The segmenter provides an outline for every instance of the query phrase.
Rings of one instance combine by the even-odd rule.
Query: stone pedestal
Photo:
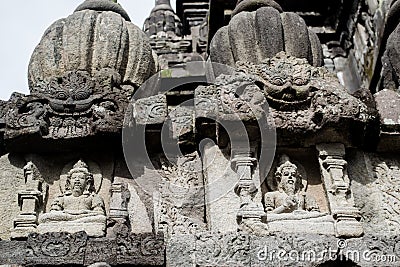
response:
[[[37,232],[38,219],[38,215],[43,207],[43,200],[44,198],[43,191],[45,194],[46,190],[43,186],[43,180],[36,166],[32,162],[28,162],[24,167],[25,185],[25,189],[18,192],[18,203],[20,207],[20,213],[14,220],[14,227],[11,233],[11,239],[24,239],[28,237],[29,233]]]
[[[101,237],[105,236],[106,224],[106,218],[104,215],[104,222],[92,223],[70,222],[52,222],[39,224],[37,228],[38,232],[42,234],[54,232],[58,232],[77,233],[82,231],[86,232],[87,236],[92,237]]]
[[[267,226],[264,222],[266,221],[266,214],[261,203],[257,203],[253,200],[258,190],[253,180],[253,170],[256,159],[252,157],[252,153],[245,149],[242,150],[234,151],[234,157],[232,161],[233,166],[238,176],[239,180],[235,188],[235,192],[240,198],[241,203],[240,208],[237,214],[237,222],[239,223],[239,227],[245,230],[249,230],[250,232],[267,233]]]

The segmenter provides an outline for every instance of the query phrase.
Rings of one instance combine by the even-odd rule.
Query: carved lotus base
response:
[[[81,231],[85,231],[89,237],[104,237],[106,233],[106,223],[99,222],[93,223],[70,222],[49,222],[40,224],[37,228],[38,232],[41,234],[52,232],[61,232],[76,233]]]
[[[301,217],[296,218],[292,214],[292,218],[285,216],[287,214],[270,214],[267,220],[267,224],[270,232],[300,233],[319,234],[331,235],[335,235],[335,222],[332,216],[328,215],[321,216],[313,218],[309,218],[305,219]]]

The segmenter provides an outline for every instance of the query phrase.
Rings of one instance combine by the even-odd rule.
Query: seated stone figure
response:
[[[278,219],[302,219],[319,217],[325,214],[319,213],[319,207],[314,197],[311,196],[303,191],[303,187],[301,175],[299,173],[296,165],[292,163],[288,157],[285,154],[281,159],[281,163],[276,172],[274,178],[278,186],[276,191],[266,193],[264,198],[265,208],[269,218],[268,221]],[[274,214],[278,214],[281,216],[274,216]]]
[[[64,193],[53,201],[49,213],[42,214],[39,218],[39,231],[42,232],[60,230],[69,232],[84,231],[93,236],[101,236],[102,232],[105,227],[106,220],[104,202],[102,198],[95,193],[93,175],[89,172],[88,167],[85,162],[79,160],[68,173]]]

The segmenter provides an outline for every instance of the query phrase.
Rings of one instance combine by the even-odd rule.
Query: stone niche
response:
[[[14,221],[11,237],[15,239],[25,238],[32,232],[46,233],[51,232],[67,232],[74,233],[85,230],[89,236],[98,237],[106,235],[106,216],[110,215],[110,190],[113,178],[114,160],[112,155],[101,153],[84,154],[74,153],[68,153],[62,156],[47,155],[24,155],[24,166],[20,169],[25,179],[12,198],[18,199],[18,216],[13,217]]]
[[[262,201],[267,213],[266,221],[270,232],[295,232],[304,233],[335,234],[334,225],[334,219],[330,214],[327,196],[324,188],[315,151],[312,149],[278,149],[274,162],[261,187],[263,197]],[[294,175],[299,180],[290,181],[285,181],[284,175]],[[297,188],[290,189],[284,183],[292,184]],[[280,205],[287,207],[286,209],[278,211]],[[290,202],[287,198],[291,198],[293,206],[287,206]],[[296,192],[288,193],[292,189]],[[293,170],[294,174],[290,174]]]

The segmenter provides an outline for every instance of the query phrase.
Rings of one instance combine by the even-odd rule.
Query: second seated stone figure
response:
[[[275,179],[278,184],[278,191],[265,193],[265,207],[266,211],[278,214],[281,213],[287,213],[301,211],[319,211],[318,205],[315,199],[302,191],[303,188],[302,179],[295,164],[291,163],[289,158],[285,155],[281,159],[281,165],[277,169],[275,175]]]
[[[87,164],[80,159],[68,173],[64,193],[53,201],[49,213],[42,214],[39,218],[39,232],[54,231],[61,231],[74,232],[83,230],[87,232],[89,236],[102,236],[104,231],[106,221],[104,201],[100,196],[95,193],[93,174],[89,172]]]
[[[284,154],[281,158],[280,165],[278,166],[274,176],[274,181],[277,185],[277,191],[274,191],[266,193],[264,199],[265,205],[265,209],[267,213],[267,221],[284,220],[294,220],[315,218],[327,215],[320,212],[319,206],[315,198],[305,192],[302,178],[296,165],[290,161],[289,157]]]

